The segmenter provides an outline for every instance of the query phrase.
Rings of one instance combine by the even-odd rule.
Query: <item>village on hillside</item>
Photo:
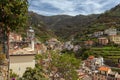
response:
[[[100,45],[107,45],[111,43],[112,45],[112,43],[117,44],[119,45],[120,43],[120,34],[119,36],[120,32],[115,28],[111,28],[107,29],[103,31],[99,31],[95,32],[92,34],[88,34],[89,37],[95,38],[98,40],[95,42],[92,40],[85,41],[85,45],[90,46],[92,46],[97,45],[95,46]]]
[[[73,50],[73,52],[77,52],[80,48],[81,50],[81,44],[74,45],[72,42],[73,41],[69,41],[62,43],[64,42],[61,42],[55,38],[52,38],[47,41],[44,43],[42,43],[35,38],[35,33],[34,28],[33,30],[30,26],[26,33],[27,37],[24,38],[19,34],[11,32],[10,35],[9,41],[10,43],[10,48],[9,52],[10,58],[10,69],[20,77],[22,77],[22,76],[28,66],[29,67],[34,68],[36,63],[34,56],[37,54],[45,54],[47,50],[52,50],[56,51],[69,50],[67,51]],[[104,60],[104,59],[102,56],[96,57],[92,55],[85,60],[83,60],[79,69],[78,71],[77,69],[78,75],[80,80],[88,80],[89,77],[89,80],[120,80],[120,75],[118,72],[114,71],[111,70],[111,66],[105,65]],[[82,45],[87,46],[85,47],[99,46],[105,46],[111,43],[119,45],[120,43],[120,37],[118,33],[117,29],[113,28],[110,28],[104,31],[102,31],[94,32],[95,33],[88,35],[91,37],[93,37],[97,39],[97,42],[91,41],[93,40],[83,41]],[[7,73],[6,66],[2,66],[3,68],[1,75],[1,80],[5,80],[6,75]]]
[[[113,1],[95,0],[56,0],[50,1],[52,0],[0,0],[0,80],[120,80],[120,0]]]

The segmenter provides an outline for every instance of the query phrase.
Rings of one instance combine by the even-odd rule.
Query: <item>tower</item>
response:
[[[33,51],[34,49],[34,38],[35,34],[33,28],[32,30],[32,26],[31,28],[30,26],[27,32],[27,38],[30,42],[30,46]]]

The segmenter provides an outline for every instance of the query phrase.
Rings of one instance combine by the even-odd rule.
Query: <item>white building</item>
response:
[[[86,61],[85,63],[87,66],[88,67],[93,71],[94,71],[99,68],[99,67],[104,65],[104,62],[103,57],[101,57],[95,58],[94,56],[90,56]]]
[[[10,55],[9,53],[10,57],[10,69],[14,70],[12,71],[14,72],[20,76],[21,78],[27,67],[29,67],[34,68],[35,66],[35,62],[34,57],[37,52],[35,51],[34,44],[35,46],[34,39],[34,34],[35,36],[34,31],[32,28],[33,27],[30,27],[27,32],[27,41],[31,43],[28,44],[30,45],[24,48],[20,48],[22,47],[15,49],[10,49],[9,51]]]
[[[98,68],[99,67],[105,64],[104,63],[103,57],[97,57],[99,58],[94,58],[96,59],[95,64],[95,66],[96,64]]]
[[[110,36],[113,35],[117,35],[117,29],[115,28],[108,28],[110,29],[106,29],[104,32],[104,34],[106,34]]]
[[[64,49],[71,50],[74,48],[74,45],[71,44],[71,41],[67,41],[69,42],[65,42],[64,45]]]
[[[35,34],[33,29],[32,28],[31,26],[27,31],[27,39],[32,43],[28,46],[31,47],[31,48],[34,52],[34,46],[35,42],[34,44],[34,38]]]
[[[99,37],[103,35],[105,33],[102,31],[97,31],[99,32],[94,32],[93,35],[95,37]]]
[[[74,52],[78,51],[81,47],[79,45],[75,45],[73,49]]]

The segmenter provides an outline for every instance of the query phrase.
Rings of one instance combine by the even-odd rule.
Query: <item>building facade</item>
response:
[[[116,44],[120,44],[120,35],[112,35],[114,36],[110,36],[110,41]]]
[[[98,44],[103,45],[107,45],[109,42],[109,40],[105,37],[100,37],[102,38],[98,38]]]
[[[98,73],[93,73],[93,80],[120,80],[120,76],[119,78],[120,74],[119,76],[118,72],[115,72],[111,70],[112,69],[106,66],[102,66],[98,69]]]
[[[115,28],[108,28],[110,29],[106,29],[104,32],[104,34],[111,36],[112,35],[117,35],[117,29]]]
[[[30,55],[14,55],[10,56],[10,69],[12,69],[12,71],[18,75],[20,76],[18,77],[22,77],[22,76],[28,66],[29,67],[34,68],[35,67],[35,63],[34,56],[36,55],[32,54],[28,54]]]
[[[95,37],[99,37],[103,35],[105,33],[102,31],[97,31],[99,32],[94,32],[93,35]]]
[[[22,41],[22,36],[18,34],[14,33],[11,32],[9,36],[9,42],[17,42]]]
[[[84,45],[87,46],[93,46],[94,44],[95,43],[91,40],[87,40],[89,41],[84,41]]]

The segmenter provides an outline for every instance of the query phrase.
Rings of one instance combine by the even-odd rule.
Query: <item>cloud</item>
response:
[[[62,14],[73,15],[73,16],[81,14],[87,15],[90,14],[96,14],[101,13],[107,10],[108,10],[118,4],[119,4],[120,0],[29,0],[29,11],[33,11],[38,13],[39,14],[51,16],[49,15],[58,15]]]

